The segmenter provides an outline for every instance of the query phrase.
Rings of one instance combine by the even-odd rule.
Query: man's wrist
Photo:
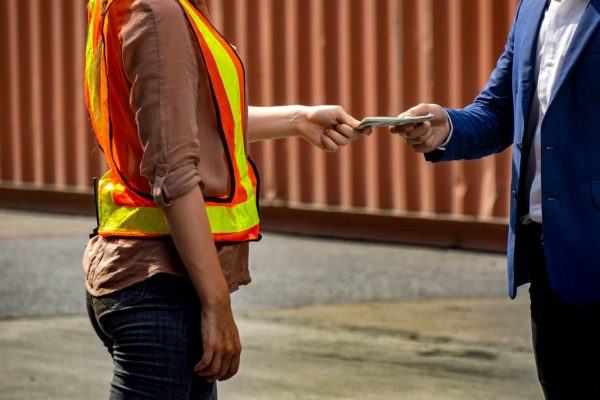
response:
[[[449,133],[446,139],[437,149],[440,150],[445,150],[451,139],[453,134],[453,124],[449,114],[446,109],[443,109],[444,112],[446,116],[448,125],[449,127]]]

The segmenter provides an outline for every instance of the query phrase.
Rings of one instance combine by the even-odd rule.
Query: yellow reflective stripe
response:
[[[137,233],[160,234],[169,235],[169,230],[161,210],[158,208],[118,206],[114,202],[114,193],[122,193],[125,189],[125,187],[113,181],[109,176],[110,172],[107,172],[101,179],[99,183],[98,192],[99,200],[98,205],[98,209],[100,224],[100,232],[104,231],[114,233]]]
[[[213,234],[225,235],[248,231],[259,225],[259,220],[254,187],[249,175],[249,167],[245,149],[245,140],[243,131],[242,96],[237,68],[227,49],[212,32],[186,0],[179,0],[202,35],[216,63],[231,109],[234,125],[234,152],[233,157],[240,181],[235,183],[246,191],[247,197],[244,202],[232,206],[228,204],[212,204],[205,206]],[[132,207],[116,205],[113,196],[128,189],[112,180],[110,170],[100,180],[98,194],[98,206],[101,234],[128,235],[133,236],[142,235],[170,235],[162,210],[157,207]],[[101,125],[106,119],[102,105],[103,88],[102,75],[102,43],[93,43],[94,32],[90,30],[86,47],[87,56],[86,75],[93,118]],[[98,13],[94,13],[94,19],[99,17]],[[228,142],[233,138],[227,137]],[[91,23],[90,28],[96,25]]]
[[[253,194],[244,202],[231,207],[225,206],[206,206],[206,210],[211,228],[212,233],[217,234],[239,232],[247,230],[259,224],[259,217],[257,211],[255,198]]]
[[[246,158],[245,145],[245,140],[243,134],[243,122],[241,106],[241,95],[238,71],[230,55],[218,39],[214,36],[209,28],[198,16],[195,9],[186,0],[180,0],[181,4],[185,7],[194,22],[199,29],[214,58],[230,104],[235,124],[235,162],[239,172],[241,183],[249,197],[254,195],[254,191],[253,186],[248,174],[248,163]]]
[[[158,235],[168,235],[170,232],[161,209],[154,207],[139,207],[119,206],[114,203],[113,193],[122,193],[125,189],[122,185],[115,183],[109,176],[109,171],[100,179],[98,193],[99,198],[98,207],[100,223],[100,232],[123,233],[142,233]],[[252,196],[244,202],[232,207],[224,206],[207,206],[206,208],[212,233],[219,234],[233,233],[245,231],[259,224],[259,219],[256,209],[256,198]]]

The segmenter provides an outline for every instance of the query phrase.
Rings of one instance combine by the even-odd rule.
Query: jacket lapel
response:
[[[522,35],[523,39],[519,48],[515,50],[515,54],[521,55],[520,64],[520,68],[521,102],[524,128],[528,122],[531,102],[535,80],[534,74],[537,56],[537,47],[540,30],[547,4],[547,0],[524,0],[519,17],[523,22],[523,28]]]
[[[594,33],[600,24],[600,0],[591,0],[583,15],[571,42],[565,58],[564,63],[560,70],[555,83],[550,101],[550,105],[566,81],[573,68],[587,46]]]

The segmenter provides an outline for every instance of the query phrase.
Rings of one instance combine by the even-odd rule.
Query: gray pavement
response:
[[[267,233],[264,240],[251,248],[252,284],[239,290],[233,297],[244,349],[241,372],[232,381],[220,384],[220,399],[274,400],[299,399],[453,400],[474,399],[505,400],[542,399],[536,379],[531,350],[527,295],[514,302],[505,299],[505,259],[502,255],[293,236]],[[111,375],[111,363],[84,315],[81,257],[94,218],[58,216],[0,210],[0,385],[0,400],[92,400],[105,398]]]
[[[370,400],[534,400],[543,398],[536,380],[530,347],[526,300],[512,303],[507,300],[438,300],[413,302],[318,306],[284,310],[254,310],[238,315],[237,321],[244,345],[241,370],[233,380],[219,384],[220,398],[240,400],[335,399]],[[0,400],[94,400],[105,399],[111,376],[111,363],[84,317],[55,317],[0,321],[0,358],[6,362],[0,363]]]
[[[251,261],[252,284],[242,288],[233,296],[235,309],[241,310],[355,302],[444,298],[502,298],[506,294],[505,258],[501,255],[338,240],[301,237],[267,233],[261,242],[252,246]],[[88,233],[94,224],[94,218],[56,216],[52,215],[0,210],[0,317],[80,314],[84,312],[83,276],[81,270],[81,259]]]

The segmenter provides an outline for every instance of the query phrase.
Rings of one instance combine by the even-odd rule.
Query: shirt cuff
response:
[[[449,143],[452,137],[453,133],[453,124],[448,112],[445,109],[443,110],[449,122],[450,128],[450,132],[447,139],[436,149],[439,150],[445,151],[447,146]]]
[[[152,191],[152,195],[155,202],[159,207],[167,207],[171,205],[173,200],[182,196],[190,192],[196,186],[203,182],[198,172],[196,161],[187,162],[175,169],[166,164],[158,164],[155,171],[154,177],[151,181]]]

